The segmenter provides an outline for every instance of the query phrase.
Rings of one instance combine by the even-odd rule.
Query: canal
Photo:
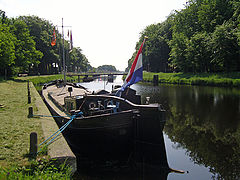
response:
[[[166,176],[168,180],[187,180],[193,179],[197,180],[208,179],[240,179],[240,96],[240,89],[231,88],[209,87],[196,86],[170,85],[161,84],[158,86],[153,86],[150,84],[141,84],[143,83],[130,86],[138,92],[142,97],[142,102],[146,102],[146,97],[150,97],[150,103],[161,103],[167,112],[167,121],[163,132],[167,156],[168,163],[171,168],[185,171],[185,174],[170,173]],[[111,90],[113,83],[107,83],[101,78],[93,82],[87,83],[80,83],[85,87],[96,90],[101,89]],[[114,84],[122,84],[121,79],[116,79]]]

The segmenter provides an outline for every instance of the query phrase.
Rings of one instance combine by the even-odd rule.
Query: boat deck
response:
[[[59,104],[63,106],[64,104],[64,97],[68,96],[71,94],[68,92],[68,88],[71,87],[72,87],[73,92],[72,90],[71,95],[72,96],[78,96],[76,95],[82,96],[86,94],[91,94],[91,92],[84,89],[79,88],[75,88],[71,86],[67,85],[62,87],[58,87],[54,85],[52,86],[48,86],[46,90],[48,94],[49,93],[50,93],[52,98],[59,103]]]

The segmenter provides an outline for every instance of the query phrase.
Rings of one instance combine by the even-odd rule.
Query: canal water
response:
[[[231,179],[240,179],[240,93],[240,89],[232,88],[209,87],[176,85],[169,85],[161,84],[157,86],[153,86],[149,84],[140,83],[130,86],[134,89],[142,96],[142,102],[146,102],[146,97],[150,97],[150,103],[161,103],[167,112],[167,121],[163,132],[165,144],[168,163],[171,168],[185,171],[185,174],[170,173],[165,177],[169,180],[184,180]],[[113,83],[108,83],[101,78],[89,83],[81,83],[81,85],[94,90],[102,89],[111,90]],[[114,84],[122,84],[121,76],[115,80]],[[156,177],[155,179],[160,179]]]

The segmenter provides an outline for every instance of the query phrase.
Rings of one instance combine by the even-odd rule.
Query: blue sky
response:
[[[92,66],[96,67],[105,64],[113,65],[120,70],[124,70],[127,66],[128,59],[130,59],[135,49],[136,42],[139,40],[140,35],[139,33],[144,30],[146,26],[164,21],[172,10],[179,10],[183,8],[187,0],[169,0],[165,1],[157,0],[69,0],[65,1],[61,0],[0,0],[0,9],[6,12],[7,17],[15,17],[23,15],[35,15],[50,21],[55,25],[61,25],[63,17],[65,26],[72,26],[73,40],[73,46],[81,48]],[[64,31],[67,32],[67,27]]]

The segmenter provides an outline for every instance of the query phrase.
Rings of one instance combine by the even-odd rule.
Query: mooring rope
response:
[[[43,145],[45,143],[46,143],[45,146],[47,146],[55,140],[57,136],[65,130],[67,126],[69,126],[70,123],[76,118],[81,116],[81,117],[83,116],[83,112],[78,112],[78,113],[71,116],[70,117],[70,120],[66,123],[60,128],[49,137],[37,146],[39,147]],[[47,116],[41,115],[41,117],[55,117],[53,116]],[[69,117],[69,116],[55,116],[58,117]],[[41,152],[42,148],[37,152],[37,153]],[[49,141],[49,142],[46,141],[50,140]]]
[[[36,114],[32,115],[32,117],[72,117],[70,116],[56,116],[42,115],[34,115]]]

